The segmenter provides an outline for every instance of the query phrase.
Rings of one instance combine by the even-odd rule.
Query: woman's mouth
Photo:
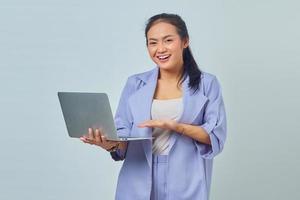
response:
[[[169,59],[171,55],[162,55],[160,56],[156,56],[159,60],[161,62],[167,62]]]

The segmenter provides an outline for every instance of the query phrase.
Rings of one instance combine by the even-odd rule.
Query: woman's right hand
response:
[[[109,150],[116,146],[120,144],[120,142],[118,141],[111,141],[107,140],[105,136],[102,134],[101,133],[99,129],[92,130],[94,129],[90,128],[89,129],[87,134],[80,137],[80,140],[87,144],[96,145],[101,147],[106,150]]]

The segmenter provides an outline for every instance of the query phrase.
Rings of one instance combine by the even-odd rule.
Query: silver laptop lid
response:
[[[58,96],[69,136],[72,137],[78,138],[88,133],[88,128],[99,129],[105,136],[108,140],[121,141],[138,140],[153,139],[152,137],[148,138],[144,137],[139,138],[137,137],[119,138],[116,129],[109,101],[108,95],[105,93],[94,93],[72,92],[58,92]]]
[[[78,138],[87,133],[88,132],[88,128],[99,129],[109,138],[114,139],[118,139],[112,113],[108,97],[106,93],[92,93],[70,92],[58,92],[58,95],[68,133],[70,137],[74,137]],[[109,133],[109,136],[106,134]]]

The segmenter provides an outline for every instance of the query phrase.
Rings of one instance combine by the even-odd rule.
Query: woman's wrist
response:
[[[181,123],[177,123],[176,126],[175,131],[183,135],[185,134],[184,130],[185,132],[185,126],[184,128],[185,124]]]
[[[108,149],[105,150],[109,152],[114,152],[118,150],[120,143],[117,143],[116,145]]]
[[[127,142],[118,142],[116,145],[109,149],[107,149],[107,151],[112,152],[119,151],[117,150],[124,151],[127,147]]]

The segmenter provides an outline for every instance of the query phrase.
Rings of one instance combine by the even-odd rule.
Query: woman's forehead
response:
[[[149,40],[150,39],[163,39],[167,37],[173,37],[178,35],[176,29],[177,28],[173,25],[165,22],[160,22],[158,23],[153,25],[149,30],[147,34]]]

